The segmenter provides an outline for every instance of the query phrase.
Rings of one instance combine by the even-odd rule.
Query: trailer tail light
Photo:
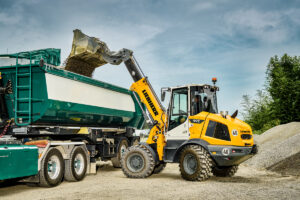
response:
[[[25,143],[25,145],[34,145],[40,148],[45,148],[47,146],[49,141],[47,140],[39,140],[35,141],[30,141]]]

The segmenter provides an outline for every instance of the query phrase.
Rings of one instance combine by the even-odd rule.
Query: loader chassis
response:
[[[148,80],[144,75],[134,58],[130,57],[124,63],[135,81],[130,88],[140,99],[140,108],[146,107],[150,115],[150,124],[152,127],[146,143],[142,143],[137,146],[129,148],[125,153],[121,163],[124,174],[128,177],[133,178],[144,178],[151,175],[155,172],[161,172],[166,162],[179,162],[181,174],[184,179],[194,181],[202,181],[208,179],[211,173],[217,176],[232,176],[237,170],[238,165],[252,156],[256,151],[253,141],[251,127],[233,116],[218,114],[217,101],[216,92],[220,89],[214,85],[204,85],[194,84],[179,87],[169,88],[165,91],[171,92],[171,98],[167,112],[163,107]],[[147,113],[144,109],[142,113]]]

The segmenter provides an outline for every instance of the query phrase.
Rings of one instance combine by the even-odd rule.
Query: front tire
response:
[[[213,172],[214,176],[219,177],[230,177],[234,176],[234,175],[237,171],[238,170],[238,166],[221,167],[219,167],[215,166],[212,170],[212,174]]]
[[[79,146],[74,148],[71,154],[70,159],[65,161],[65,170],[64,179],[67,181],[79,181],[83,179],[85,177],[87,169],[87,157],[85,152],[83,148]]]
[[[122,139],[119,144],[118,148],[118,152],[116,157],[111,158],[111,161],[114,168],[121,168],[121,159],[124,153],[128,147],[129,145],[128,146],[128,141],[126,139]]]
[[[180,161],[179,166],[182,178],[189,181],[203,181],[209,178],[211,173],[212,168],[211,159],[209,153],[202,147],[198,145],[187,145],[182,151],[180,157]]]
[[[155,163],[154,159],[151,153],[147,148],[141,145],[137,146],[133,146],[129,148],[128,149],[124,154],[121,161],[122,169],[123,172],[127,177],[132,178],[145,178],[151,175],[152,174],[154,169]]]
[[[64,173],[64,161],[62,155],[58,149],[54,148],[53,148],[48,151],[48,152],[41,164],[41,169],[39,173],[40,178],[40,182],[39,185],[43,187],[53,187],[58,185],[61,183]]]

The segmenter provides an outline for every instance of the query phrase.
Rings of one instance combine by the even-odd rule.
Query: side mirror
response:
[[[166,92],[164,91],[162,91],[161,96],[161,101],[164,101],[165,99]]]
[[[161,101],[164,101],[165,100],[166,92],[167,91],[171,90],[168,88],[161,88]]]

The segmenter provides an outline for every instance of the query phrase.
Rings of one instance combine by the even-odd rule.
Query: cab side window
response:
[[[184,89],[178,89],[173,91],[172,99],[172,103],[170,119],[169,124],[169,130],[170,130],[185,122],[188,116],[188,92],[187,88],[182,88]]]

